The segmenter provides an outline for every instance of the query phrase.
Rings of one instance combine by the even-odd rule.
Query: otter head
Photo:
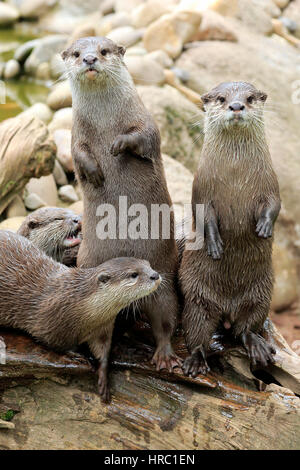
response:
[[[148,261],[129,257],[112,259],[100,265],[96,270],[96,282],[101,294],[99,298],[103,309],[106,298],[108,302],[109,308],[114,307],[120,310],[135,301],[150,294],[157,289],[161,282],[161,278],[159,274],[152,269]]]
[[[43,251],[49,256],[57,261],[67,265],[75,265],[81,239],[81,217],[69,210],[58,208],[41,208],[26,217],[18,231],[19,234],[27,238],[37,247]]]
[[[219,85],[201,97],[203,102],[204,111],[206,112],[205,123],[206,130],[213,129],[215,131],[222,129],[232,130],[243,127],[246,128],[263,128],[263,109],[267,96],[264,92],[257,90],[252,84],[245,82],[226,82]]]
[[[123,46],[119,46],[109,39],[104,37],[85,37],[77,40],[66,50],[61,53],[67,70],[69,79],[74,83],[79,83],[82,85],[92,86],[100,83],[113,82],[118,82],[120,78],[117,72],[120,68],[124,69],[125,67],[123,60],[125,49]]]

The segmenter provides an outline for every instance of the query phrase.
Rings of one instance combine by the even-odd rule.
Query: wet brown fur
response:
[[[256,229],[259,221],[264,224],[269,214],[273,225],[280,209],[280,199],[278,182],[272,164],[264,132],[262,109],[266,96],[248,83],[239,82],[222,84],[202,97],[207,109],[205,140],[198,168],[193,182],[192,199],[194,222],[195,218],[196,204],[205,204],[204,234],[205,238],[204,246],[198,251],[185,250],[180,268],[180,282],[185,300],[183,315],[183,326],[187,345],[192,354],[203,353],[204,357],[213,333],[221,322],[230,327],[235,337],[245,342],[247,334],[259,333],[269,312],[273,283],[272,260],[272,237],[263,238],[262,233],[267,234],[267,229],[258,236]],[[245,116],[248,121],[241,125],[232,125],[224,122],[226,112],[230,103],[240,101],[245,107]],[[212,243],[212,248],[208,246],[210,232],[217,243]],[[193,369],[191,362],[186,364],[186,372],[190,373]],[[200,367],[197,372],[205,372],[206,366]],[[246,100],[253,95],[252,105]],[[225,99],[225,103],[220,103],[220,96]]]

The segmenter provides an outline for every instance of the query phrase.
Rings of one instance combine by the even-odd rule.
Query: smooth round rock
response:
[[[4,70],[4,74],[3,74],[5,79],[10,79],[15,77],[18,75],[19,75],[21,69],[20,66],[19,62],[14,59],[10,59],[6,64]]]

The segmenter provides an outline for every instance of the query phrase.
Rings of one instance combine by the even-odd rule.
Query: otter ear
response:
[[[126,51],[126,48],[122,46],[118,46],[118,51],[119,55],[121,55],[123,57]]]
[[[61,56],[64,61],[66,59],[68,55],[68,51],[66,50],[65,50],[61,52]]]
[[[109,281],[111,277],[107,274],[105,273],[103,273],[99,275],[98,278],[98,282],[104,284]]]
[[[259,91],[259,99],[264,102],[267,100],[267,96],[268,96],[266,93]]]

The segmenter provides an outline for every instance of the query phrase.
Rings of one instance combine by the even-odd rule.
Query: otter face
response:
[[[148,261],[127,257],[129,258],[118,258],[112,259],[100,265],[97,274],[97,283],[101,288],[112,288],[112,295],[115,297],[119,296],[125,307],[134,301],[148,295],[156,290],[161,282],[161,276],[155,271],[151,267]]]
[[[257,90],[254,86],[249,83],[243,82],[230,82],[223,83],[201,97],[204,105],[204,110],[206,113],[206,129],[212,127],[215,129],[220,128],[229,130],[238,127],[245,127],[262,125],[263,117],[263,107],[266,100],[267,96],[264,92]]]
[[[102,81],[107,81],[107,77],[112,81],[117,80],[116,67],[120,67],[121,61],[123,65],[123,57],[125,52],[125,48],[121,46],[117,46],[114,42],[107,38],[103,37],[89,37],[79,39],[72,44],[68,49],[62,52],[62,56],[71,81],[80,81],[81,83],[90,84],[94,82],[98,83]]]
[[[81,233],[82,224],[81,223],[81,217],[71,211],[60,208],[41,208],[26,217],[18,231],[19,234],[27,238],[38,248],[57,261],[69,265],[75,265],[76,259],[82,238]]]

